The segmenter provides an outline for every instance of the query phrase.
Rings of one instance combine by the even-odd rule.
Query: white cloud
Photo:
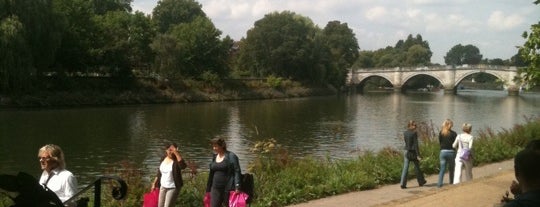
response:
[[[336,20],[347,24],[356,35],[361,49],[368,50],[374,50],[388,46],[393,46],[400,39],[406,38],[410,34],[414,35],[419,34],[429,43],[433,53],[432,61],[441,63],[444,55],[451,47],[457,44],[472,44],[480,48],[485,57],[507,59],[514,55],[516,45],[522,44],[523,40],[520,35],[524,31],[529,30],[530,25],[536,23],[540,20],[540,6],[535,5],[528,1],[480,0],[341,0],[197,0],[203,7],[204,12],[211,18],[217,28],[223,32],[223,36],[228,35],[237,40],[245,36],[248,29],[252,28],[255,22],[271,12],[288,10],[310,18],[321,28],[326,25],[328,21]],[[150,14],[158,0],[134,0],[132,8]]]
[[[365,16],[367,19],[372,21],[377,20],[381,20],[385,18],[388,18],[388,13],[386,8],[379,6],[368,9],[365,15]]]
[[[524,19],[524,18],[517,14],[507,15],[506,15],[501,11],[496,11],[492,12],[488,20],[488,25],[492,28],[499,31],[512,29],[523,23]]]

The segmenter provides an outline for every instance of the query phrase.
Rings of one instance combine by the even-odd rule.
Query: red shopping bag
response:
[[[247,207],[247,202],[246,202],[249,197],[249,195],[243,192],[240,192],[238,193],[234,191],[230,191],[229,198],[229,207]]]
[[[158,207],[159,191],[158,187],[152,190],[152,191],[145,194],[144,193],[143,200],[143,207]]]
[[[210,207],[211,202],[210,193],[208,192],[206,192],[203,200],[204,206],[205,207]]]

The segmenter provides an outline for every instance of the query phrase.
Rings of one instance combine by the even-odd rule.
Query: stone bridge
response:
[[[347,85],[363,85],[368,78],[373,77],[380,77],[389,81],[392,85],[395,91],[401,91],[403,85],[412,78],[419,75],[426,75],[434,78],[438,80],[446,93],[455,93],[460,82],[468,76],[478,73],[485,73],[490,74],[498,78],[504,85],[509,95],[518,95],[520,86],[515,80],[518,75],[517,67],[511,66],[479,65],[465,65],[461,66],[442,66],[420,67],[407,67],[385,68],[357,69],[350,69],[347,79]]]

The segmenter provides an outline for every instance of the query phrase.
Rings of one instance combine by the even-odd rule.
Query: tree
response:
[[[182,76],[187,77],[199,78],[204,72],[211,72],[222,77],[228,73],[226,61],[228,52],[232,42],[228,41],[220,41],[219,37],[221,33],[207,17],[198,16],[193,22],[179,24],[172,28],[166,34],[158,35],[158,38],[152,43],[151,47],[156,53],[156,59],[159,63],[156,67],[159,73],[169,78],[173,78]]]
[[[180,66],[184,75],[188,77],[198,77],[206,71],[210,71],[223,77],[228,72],[225,67],[229,45],[223,44],[218,37],[222,34],[207,17],[198,16],[193,22],[180,24],[171,29],[171,35],[175,38],[180,50],[178,56],[180,59]]]
[[[280,13],[276,12],[264,15],[265,17],[255,22],[254,27],[248,31],[240,56],[240,64],[245,66],[254,75],[260,77],[271,75],[299,80],[309,80],[313,66],[317,61],[313,59],[313,41],[318,30],[309,18],[301,16],[289,11],[285,11]]]
[[[108,12],[117,11],[130,12],[132,11],[131,4],[133,0],[92,0],[94,11],[95,14],[102,15]]]
[[[93,51],[96,59],[102,69],[106,69],[106,71],[101,71],[110,74],[115,77],[127,77],[131,76],[131,65],[129,61],[129,57],[131,52],[131,40],[130,36],[131,20],[131,14],[124,11],[117,11],[113,12],[108,12],[103,15],[97,15],[93,18],[97,25],[98,33]]]
[[[5,12],[7,16],[5,17],[17,17],[17,21],[21,23],[22,29],[26,44],[25,47],[28,47],[31,57],[31,64],[36,70],[36,75],[42,75],[54,61],[56,52],[60,45],[62,28],[59,21],[59,15],[53,6],[53,0],[34,1],[32,0],[7,0],[5,4],[6,8]]]
[[[372,51],[360,51],[359,54],[359,56],[357,60],[354,65],[355,68],[371,68],[375,66],[374,60],[373,55],[374,57],[374,52]]]
[[[7,92],[19,92],[29,88],[31,84],[31,74],[36,72],[33,69],[30,48],[26,45],[28,44],[24,35],[24,28],[22,24],[18,19],[16,15],[11,17],[0,19],[0,91]]]
[[[430,63],[430,59],[432,55],[432,53],[429,48],[430,47],[425,47],[420,44],[416,44],[408,48],[406,55],[405,65],[410,66],[422,66],[429,65]]]
[[[522,57],[528,64],[528,66],[520,72],[522,76],[522,81],[533,86],[540,84],[540,21],[536,24],[531,25],[531,32],[523,32],[522,37],[526,39],[526,41],[523,46],[519,47],[519,53]],[[537,0],[533,3],[540,4],[540,0]]]
[[[332,61],[336,67],[331,69],[329,74],[328,80],[335,85],[342,85],[344,84],[348,69],[352,66],[357,59],[359,55],[359,48],[357,40],[352,30],[348,27],[346,23],[342,23],[338,21],[330,21],[322,31],[324,44],[329,49]]]
[[[423,40],[421,35],[417,34],[415,38],[410,33],[406,40],[398,40],[394,47],[388,45],[386,48],[382,48],[372,52],[367,53],[359,59],[356,65],[369,68],[372,67],[399,67],[422,66],[430,65],[430,62],[432,54],[428,42]]]
[[[206,14],[203,12],[201,4],[193,0],[159,0],[157,6],[153,9],[152,15],[153,19],[158,27],[158,31],[161,33],[164,33],[172,27],[179,24],[184,23],[188,23],[194,21],[198,17],[206,17]]]
[[[511,57],[509,61],[511,65],[519,67],[523,67],[527,66],[526,59],[525,61],[523,55],[520,54],[518,50],[518,53]]]
[[[96,24],[93,20],[94,14],[91,2],[86,0],[55,0],[55,10],[62,14],[59,20],[65,29],[62,30],[62,40],[55,59],[54,65],[54,69],[61,74],[68,72],[85,71],[91,66],[96,64],[92,54],[95,39],[99,36],[97,33],[98,29]]]
[[[475,46],[469,44],[469,45],[464,46],[460,44],[458,44],[451,48],[444,58],[447,65],[454,65],[473,64],[477,64],[481,62],[482,60],[482,56],[480,53],[479,49]]]
[[[500,58],[494,58],[496,59],[492,59],[488,61],[488,64],[493,65],[505,65],[505,61]]]

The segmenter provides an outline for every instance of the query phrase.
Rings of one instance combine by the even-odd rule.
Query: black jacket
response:
[[[175,185],[176,188],[180,189],[183,185],[182,173],[181,170],[186,168],[187,166],[183,158],[181,161],[177,161],[175,156],[174,161],[172,167],[173,177]],[[157,175],[157,179],[155,185],[156,187],[160,187],[161,172],[160,171],[158,166]],[[162,161],[163,161],[165,157],[161,160]]]
[[[241,180],[241,170],[238,157],[232,152],[229,151],[225,152],[225,159],[224,161],[228,162],[228,171],[227,175],[228,177],[228,181],[225,189],[226,191],[230,191],[238,189],[240,189]],[[209,167],[210,171],[208,179],[207,184],[206,192],[210,192],[211,190],[213,179],[214,171],[212,170],[212,164],[214,164],[216,159],[217,154],[214,154],[213,157],[212,162]]]

